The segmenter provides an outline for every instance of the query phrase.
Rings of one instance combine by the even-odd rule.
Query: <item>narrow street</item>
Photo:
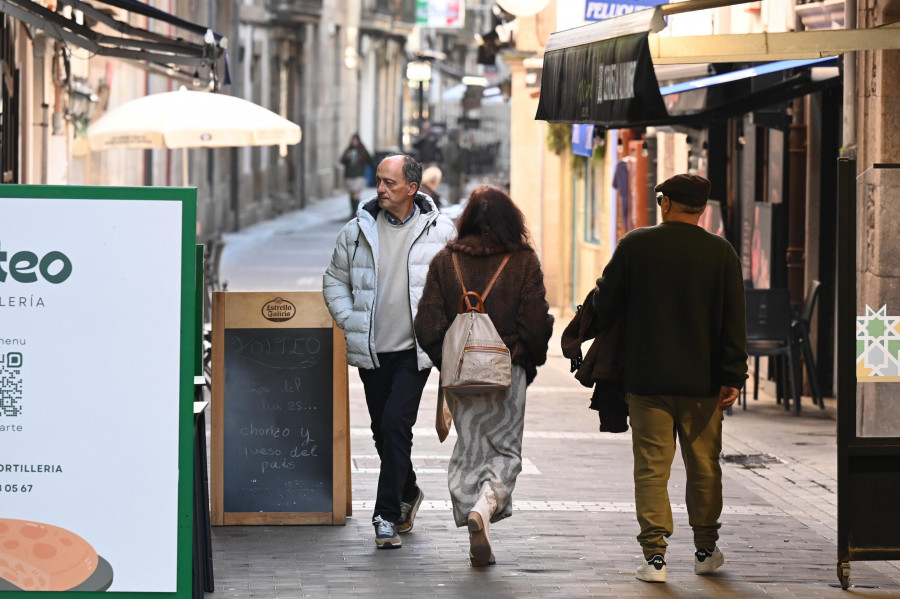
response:
[[[669,489],[675,512],[675,534],[669,539],[667,584],[655,585],[634,580],[634,572],[640,561],[632,483],[630,434],[599,433],[597,415],[588,409],[591,390],[581,387],[569,373],[569,362],[561,354],[558,337],[566,323],[558,318],[548,360],[528,392],[523,470],[515,492],[513,517],[491,527],[497,565],[479,570],[468,566],[468,532],[453,526],[445,473],[455,434],[441,445],[433,429],[437,376],[434,370],[422,398],[412,458],[426,497],[412,532],[404,536],[401,550],[377,551],[370,521],[379,464],[369,430],[363,390],[355,368],[350,368],[351,465],[353,513],[346,526],[226,526],[213,528],[215,598],[465,597],[845,597],[836,577],[836,490],[835,399],[827,399],[824,411],[805,399],[801,416],[795,418],[766,393],[726,418],[723,460],[725,499],[720,544],[727,562],[715,576],[693,575],[693,549],[683,498],[684,470],[677,456]],[[318,290],[336,236],[347,215],[348,203],[343,195],[226,237],[220,277],[230,291]],[[851,596],[900,598],[900,562],[852,562]]]

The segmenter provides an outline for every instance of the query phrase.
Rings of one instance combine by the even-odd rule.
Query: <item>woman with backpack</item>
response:
[[[468,528],[470,536],[470,559],[473,566],[484,566],[495,562],[488,533],[489,524],[511,516],[511,498],[522,463],[521,454],[526,388],[535,378],[537,367],[546,361],[553,320],[550,314],[539,260],[531,244],[523,213],[504,192],[488,185],[473,190],[457,223],[458,239],[450,243],[432,259],[414,325],[417,341],[440,369],[444,337],[460,310],[460,298],[467,290],[483,296],[483,307],[509,351],[512,363],[510,385],[506,390],[461,394],[445,388],[444,394],[458,435],[448,469],[449,486],[456,526]]]

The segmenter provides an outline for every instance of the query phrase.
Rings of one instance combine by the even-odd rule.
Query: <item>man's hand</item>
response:
[[[717,406],[720,411],[723,411],[732,406],[739,396],[740,391],[738,389],[726,386],[721,386],[718,398],[718,402]]]

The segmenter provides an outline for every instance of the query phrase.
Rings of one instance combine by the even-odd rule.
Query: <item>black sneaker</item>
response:
[[[648,559],[644,560],[642,564],[638,569],[636,573],[636,578],[643,581],[650,582],[666,582],[666,563],[663,554],[655,554]]]
[[[373,523],[376,533],[376,544],[378,548],[400,548],[402,543],[398,533],[396,524],[384,520],[379,516],[374,516]]]
[[[411,531],[413,527],[416,514],[424,498],[424,494],[422,490],[418,488],[418,494],[412,503],[401,502],[401,510],[400,519],[397,526],[399,534],[406,533]]]

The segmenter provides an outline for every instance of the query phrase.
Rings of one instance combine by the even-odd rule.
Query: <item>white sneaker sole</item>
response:
[[[402,547],[402,543],[399,537],[395,537],[387,539],[376,539],[376,546],[380,549],[393,549]]]
[[[645,582],[666,582],[666,564],[663,563],[662,567],[658,569],[653,565],[645,560],[638,568],[635,575],[636,578]]]
[[[665,567],[661,570],[657,570],[651,566],[649,569],[641,569],[640,567],[635,576],[638,579],[647,582],[666,582],[666,572]]]

